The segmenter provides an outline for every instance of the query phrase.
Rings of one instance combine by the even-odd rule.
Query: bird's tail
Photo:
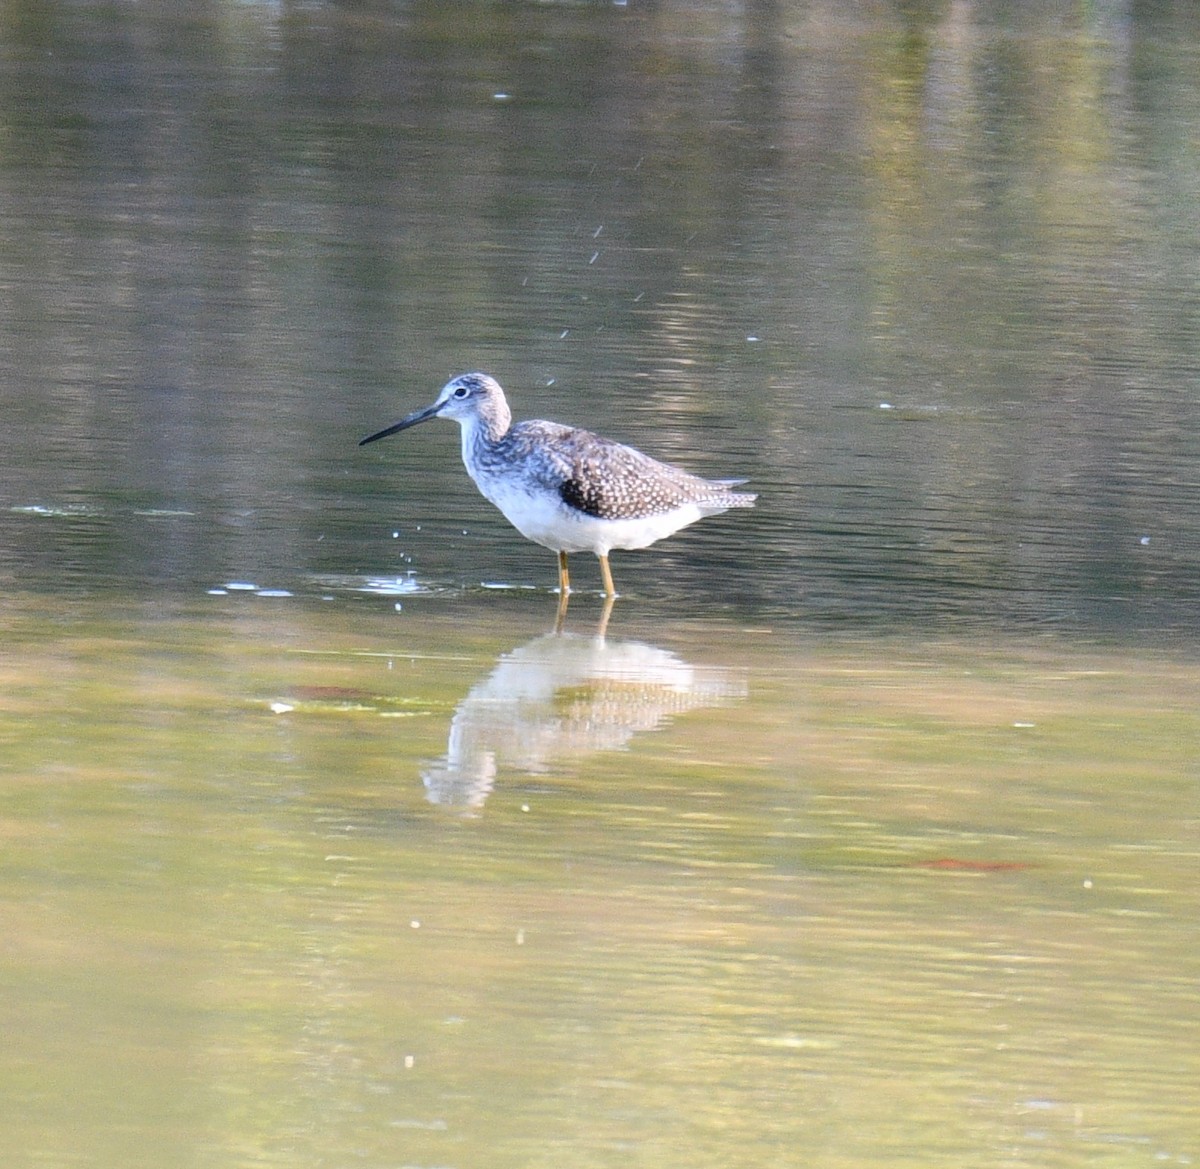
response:
[[[751,507],[759,496],[755,493],[734,492],[730,489],[749,482],[745,477],[735,479],[723,479],[713,481],[718,485],[730,491],[725,498],[726,506],[739,507]]]

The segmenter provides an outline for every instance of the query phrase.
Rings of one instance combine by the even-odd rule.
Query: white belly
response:
[[[475,481],[480,490],[526,538],[556,552],[572,552],[591,551],[597,555],[606,555],[612,549],[636,549],[645,547],[700,519],[704,513],[697,505],[686,505],[662,514],[636,519],[598,519],[571,508],[550,493],[530,493],[512,485],[506,479],[483,476]]]

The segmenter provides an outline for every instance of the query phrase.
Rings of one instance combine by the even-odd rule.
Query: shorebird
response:
[[[514,423],[502,386],[487,373],[464,373],[447,382],[432,404],[360,440],[360,447],[437,417],[452,419],[461,426],[463,464],[484,497],[494,504],[523,536],[557,553],[561,596],[570,592],[567,554],[589,550],[598,556],[606,598],[617,596],[608,559],[610,549],[641,549],[705,517],[735,507],[751,507],[757,495],[732,490],[745,479],[708,480],[589,431],[539,419]]]

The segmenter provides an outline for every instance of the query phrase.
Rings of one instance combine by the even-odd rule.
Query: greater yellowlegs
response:
[[[476,372],[456,376],[443,387],[434,403],[359,441],[362,446],[439,416],[452,419],[461,426],[463,464],[479,489],[526,538],[558,553],[560,594],[569,593],[568,553],[590,550],[599,558],[606,597],[617,596],[607,558],[611,549],[641,549],[708,515],[752,505],[757,495],[731,490],[745,480],[707,480],[588,431],[542,420],[513,422],[501,384],[488,375]]]

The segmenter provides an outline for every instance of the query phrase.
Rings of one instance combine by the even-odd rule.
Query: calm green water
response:
[[[1174,656],[1079,651],[1058,643],[913,645],[802,636],[712,620],[671,631],[636,614],[597,646],[585,621],[547,638],[548,598],[415,603],[399,615],[386,603],[309,602],[244,595],[189,606],[135,605],[6,606],[3,898],[3,1128],[17,1164],[740,1165],[1189,1164],[1197,1148],[1191,1088],[1200,1072],[1195,886],[1200,667]],[[489,778],[448,799],[463,761]]]
[[[1186,5],[466,4],[274,5],[0,5],[0,630],[0,1123],[5,1165],[110,1167],[1081,1166],[1189,1165],[1200,1159],[1200,911],[1195,876],[1200,846],[1200,295],[1200,40]],[[553,556],[517,538],[463,474],[453,427],[428,427],[361,451],[355,440],[421,404],[464,367],[500,376],[518,413],[581,423],[713,476],[749,475],[760,503],[613,562],[622,597],[603,628],[595,565],[575,557],[576,596],[556,631]]]

